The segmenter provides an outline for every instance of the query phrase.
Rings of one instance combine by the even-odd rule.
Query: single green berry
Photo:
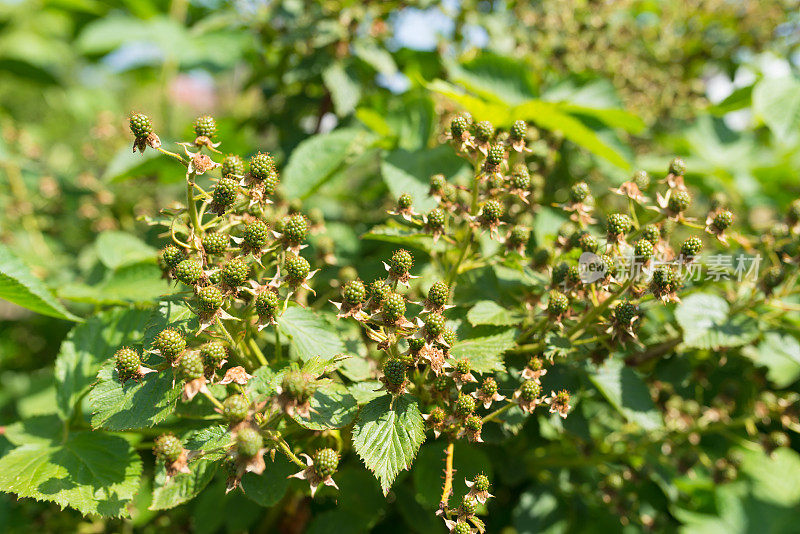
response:
[[[445,345],[442,347],[440,346],[444,352],[447,352],[447,349],[454,346],[457,341],[457,335],[454,330],[449,328],[445,328],[442,333],[442,339]]]
[[[412,207],[413,203],[413,197],[407,193],[402,193],[398,198],[397,205],[398,211],[404,211],[408,210]]]
[[[482,209],[482,217],[484,221],[491,224],[498,222],[503,215],[505,210],[503,205],[500,201],[492,199],[484,203]]]
[[[653,273],[651,281],[651,287],[656,294],[662,294],[674,292],[677,288],[677,277],[673,269],[665,265],[656,269]]]
[[[423,349],[426,343],[424,338],[408,338],[409,351],[413,354],[417,354],[421,350]]]
[[[264,181],[275,171],[275,163],[273,158],[270,154],[259,152],[250,159],[250,175],[259,182]]]
[[[583,252],[589,252],[593,253],[596,252],[599,246],[599,243],[596,237],[587,232],[585,232],[580,236],[578,245]]]
[[[498,390],[498,386],[496,380],[492,377],[486,377],[483,381],[481,385],[481,391],[484,396],[488,397],[492,397]]]
[[[452,534],[472,534],[472,529],[469,523],[460,520],[455,523],[452,529]]]
[[[299,214],[289,216],[285,219],[282,232],[285,239],[292,245],[298,245],[304,242],[308,236],[308,221],[303,215]]]
[[[227,421],[234,423],[240,422],[246,419],[248,415],[250,406],[244,395],[237,394],[227,397],[223,403],[223,415]]]
[[[406,309],[405,299],[400,294],[392,292],[386,296],[381,305],[381,313],[385,322],[389,324],[394,324],[404,316]]]
[[[344,302],[350,307],[359,305],[363,303],[366,297],[366,288],[361,280],[351,280],[344,285],[342,293]]]
[[[463,358],[456,361],[455,369],[456,373],[463,375],[470,373],[471,368],[471,364],[469,360],[465,358]]]
[[[186,341],[183,335],[175,329],[167,328],[158,333],[154,340],[153,345],[159,352],[163,358],[170,362],[175,361],[186,348]]]
[[[717,213],[713,219],[712,224],[718,231],[723,231],[730,227],[733,222],[733,215],[731,211],[727,210],[722,210]]]
[[[451,386],[451,380],[445,374],[436,378],[433,384],[433,389],[436,391],[441,393],[449,390]]]
[[[276,187],[279,181],[279,176],[276,169],[272,169],[266,176],[262,181],[263,186],[265,194],[269,195],[274,193]]]
[[[582,281],[580,267],[577,265],[572,265],[568,268],[567,275],[567,282],[571,285],[580,285]]]
[[[473,489],[478,492],[485,492],[489,491],[490,487],[490,482],[487,476],[483,474],[479,474],[472,479],[473,485]]]
[[[250,267],[245,261],[240,258],[233,258],[224,265],[221,272],[222,280],[227,286],[234,288],[242,285],[247,279],[250,271]]]
[[[471,414],[475,411],[476,405],[474,398],[468,395],[461,393],[457,399],[455,403],[454,409],[456,414],[461,417],[466,417]]]
[[[428,419],[428,423],[435,425],[439,425],[443,423],[446,419],[447,415],[444,409],[439,406],[435,406],[430,412]]]
[[[259,293],[256,298],[254,303],[256,311],[260,317],[269,318],[273,318],[277,312],[280,302],[278,294],[270,290],[266,290]]]
[[[674,213],[680,213],[688,209],[692,201],[691,196],[688,191],[682,190],[673,190],[668,201],[668,209]]]
[[[464,133],[468,132],[470,125],[469,121],[463,116],[456,116],[451,120],[450,129],[451,135],[453,139],[461,139]]]
[[[180,440],[172,434],[161,434],[155,441],[153,450],[156,457],[168,465],[174,463],[179,460],[184,450]]]
[[[661,238],[660,230],[657,226],[653,225],[647,225],[642,228],[642,237],[648,241],[655,246]]]
[[[213,140],[217,132],[217,127],[215,119],[207,114],[199,117],[195,120],[193,125],[196,137],[204,136],[211,140]]]
[[[449,287],[445,282],[440,280],[431,285],[428,291],[427,298],[427,302],[437,308],[445,306],[449,297]]]
[[[452,203],[456,201],[457,197],[457,190],[454,185],[450,184],[451,183],[446,183],[442,190],[441,197],[442,195],[442,201]]]
[[[646,171],[642,170],[637,170],[633,175],[631,179],[637,186],[641,190],[645,190],[649,187],[650,183],[650,176]]]
[[[614,308],[613,311],[614,320],[617,324],[629,326],[633,321],[639,314],[639,307],[635,304],[626,299],[622,299]]]
[[[238,430],[236,439],[237,445],[237,453],[244,458],[251,458],[257,455],[263,446],[263,438],[260,433],[256,429],[249,427],[245,427]]]
[[[167,245],[161,252],[161,259],[163,263],[167,268],[171,269],[175,267],[185,259],[184,251],[172,245]]]
[[[526,191],[530,189],[531,185],[531,176],[527,173],[518,173],[514,172],[511,176],[511,182],[512,188],[517,190]]]
[[[446,327],[446,320],[440,313],[430,313],[425,317],[424,322],[426,332],[429,337],[434,338],[438,338],[444,331]]]
[[[333,449],[327,448],[316,451],[313,460],[314,471],[318,477],[325,479],[333,475],[338,468],[339,458],[338,454]]]
[[[508,245],[514,247],[527,244],[530,238],[530,231],[528,228],[521,226],[514,226],[510,231],[508,237]]]
[[[608,214],[607,221],[607,231],[609,235],[614,237],[626,234],[631,230],[633,224],[631,219],[628,215],[619,213]]]
[[[372,301],[376,304],[382,303],[391,292],[390,286],[382,279],[376,279],[370,284],[369,291],[369,296]]]
[[[130,116],[129,121],[130,130],[136,139],[145,139],[154,132],[154,129],[150,118],[143,114],[137,113]]]
[[[182,282],[188,285],[194,285],[202,278],[203,274],[202,264],[195,260],[187,259],[178,264],[174,272],[175,277]]]
[[[266,222],[260,219],[256,219],[245,225],[243,232],[243,243],[246,249],[253,251],[261,251],[267,244],[269,237],[269,228]]]
[[[433,192],[439,192],[443,190],[448,184],[444,175],[442,174],[436,174],[431,176],[430,181],[430,190]]]
[[[779,285],[784,281],[785,277],[785,271],[783,267],[777,265],[772,267],[767,270],[764,276],[764,283],[765,287],[769,289],[773,289]]]
[[[202,347],[200,353],[204,363],[209,368],[214,369],[220,366],[221,362],[227,358],[227,351],[223,343],[216,341],[212,341]]]
[[[493,125],[488,121],[481,121],[475,124],[474,134],[476,139],[480,142],[486,142],[492,138],[494,134],[495,130]]]
[[[435,208],[429,212],[427,216],[427,224],[430,228],[435,229],[440,229],[444,226],[446,218],[445,212],[439,208]]]
[[[396,388],[400,387],[405,382],[406,374],[406,364],[398,359],[389,359],[384,363],[383,371],[386,382],[389,387]]]
[[[308,261],[304,257],[295,255],[288,255],[284,263],[284,268],[287,278],[291,284],[298,284],[304,281],[310,273],[310,266]]]
[[[686,165],[683,159],[679,158],[674,158],[670,163],[668,171],[671,174],[678,176],[683,176],[686,170]]]
[[[141,360],[139,355],[135,350],[125,347],[123,347],[115,353],[116,368],[120,381],[123,383],[128,380],[138,378],[140,375]]]
[[[282,391],[286,393],[290,398],[301,404],[309,401],[314,394],[315,388],[309,381],[307,377],[301,372],[297,370],[291,370],[286,373],[282,379],[281,384]]]
[[[214,204],[223,208],[227,208],[233,204],[236,200],[238,192],[238,182],[229,176],[224,176],[218,180],[213,192],[213,196],[212,200]]]
[[[463,514],[469,516],[474,515],[477,509],[477,502],[472,496],[468,495],[464,495],[463,499],[462,497],[461,508]],[[477,419],[480,421],[480,418]]]
[[[580,203],[585,201],[590,195],[590,190],[588,184],[585,182],[578,182],[571,187],[570,192],[570,198],[573,203]]]
[[[649,241],[645,239],[640,239],[634,243],[634,258],[643,261],[648,259],[652,256],[654,252],[654,248],[653,244]]]
[[[525,140],[527,136],[527,123],[523,120],[516,120],[513,124],[510,130],[510,135],[511,139],[516,141]]]
[[[212,313],[217,311],[222,305],[225,297],[218,287],[213,285],[200,288],[197,292],[197,297],[199,306],[202,313]]]
[[[563,293],[554,290],[550,291],[547,311],[552,316],[559,316],[567,312],[569,305],[569,300]]]
[[[237,155],[227,155],[222,162],[221,172],[223,177],[234,176],[242,177],[245,173],[246,170],[244,161]]]
[[[532,380],[527,380],[520,385],[519,392],[519,396],[522,400],[527,402],[531,402],[537,399],[541,394],[541,387],[536,381]]]
[[[505,158],[505,149],[502,144],[493,144],[489,149],[486,158],[486,162],[488,165],[495,166],[499,165]]]
[[[389,262],[390,270],[391,273],[396,276],[403,276],[407,274],[413,266],[413,257],[407,250],[399,249],[394,252]]]
[[[787,224],[792,227],[800,223],[800,199],[797,199],[792,202],[787,210],[786,217]]]
[[[565,282],[569,271],[569,265],[565,262],[561,262],[553,267],[551,275],[551,282],[553,286],[561,284]]]
[[[204,251],[209,255],[219,255],[224,253],[227,248],[229,239],[226,234],[215,232],[209,232],[202,236],[201,241]]]
[[[681,256],[688,258],[693,258],[699,254],[702,249],[703,245],[702,240],[696,236],[692,236],[684,241],[681,246],[680,252]]]
[[[186,380],[189,381],[201,378],[204,376],[204,367],[202,358],[198,352],[187,352],[180,360],[178,366],[179,375]]]

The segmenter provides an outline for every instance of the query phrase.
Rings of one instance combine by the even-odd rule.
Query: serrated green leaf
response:
[[[177,380],[173,387],[174,376],[170,369],[159,372],[145,374],[139,381],[129,380],[123,384],[119,381],[113,361],[109,361],[100,368],[97,382],[92,388],[89,395],[89,401],[92,411],[91,424],[93,428],[103,428],[111,430],[137,429],[151,427],[167,418],[174,411],[176,403],[182,392],[182,382]]]
[[[272,507],[282,499],[289,485],[289,476],[301,470],[281,454],[275,456],[274,462],[265,456],[266,468],[262,474],[248,473],[241,480],[242,489],[247,497],[261,506]]]
[[[63,319],[80,322],[82,319],[72,314],[55,298],[42,281],[35,277],[29,268],[5,245],[0,244],[0,298],[40,314]]]
[[[484,325],[505,326],[514,325],[520,322],[522,318],[520,315],[497,304],[493,301],[480,301],[471,308],[467,314],[467,318],[472,326]]]
[[[800,81],[795,76],[778,78],[764,78],[755,85],[752,95],[753,111],[762,118],[775,137],[783,142],[796,138],[798,129],[800,125]]]
[[[0,490],[35,499],[54,502],[62,506],[70,506],[85,515],[94,514],[109,517],[128,516],[126,505],[132,499],[139,487],[142,465],[137,454],[125,439],[100,432],[77,432],[70,435],[65,442],[40,442],[16,448],[0,460]]]
[[[753,491],[754,495],[764,501],[785,506],[797,506],[800,502],[800,455],[790,448],[782,447],[768,455],[760,451],[742,450],[743,459],[740,469],[754,482]]]
[[[455,359],[467,358],[471,363],[472,370],[481,373],[488,373],[505,370],[505,364],[503,358],[503,353],[514,346],[516,337],[516,330],[507,328],[485,326],[474,329],[470,333],[470,338],[462,339],[455,343],[451,349],[450,353]]]
[[[100,260],[105,266],[112,270],[127,265],[148,261],[154,261],[157,253],[156,249],[148,245],[135,236],[126,232],[109,230],[100,234],[95,242],[95,249]]]
[[[61,347],[55,365],[55,373],[59,414],[66,419],[71,416],[76,400],[85,392],[95,379],[102,363],[111,359],[116,351],[123,346],[136,346],[141,340],[151,313],[146,310],[115,310],[97,314],[71,330]]]
[[[161,277],[162,273],[155,263],[137,263],[123,266],[112,272],[100,283],[92,286],[77,284],[67,285],[59,291],[59,297],[75,302],[83,302],[98,305],[114,305],[139,304],[153,302],[177,290]]]
[[[755,361],[759,365],[767,367],[767,378],[779,388],[784,388],[795,382],[800,376],[800,344],[797,339],[788,334],[782,335],[777,332],[767,332],[757,347],[744,347],[741,352]]]
[[[345,352],[345,346],[332,323],[322,314],[307,308],[296,306],[290,306],[278,320],[278,327],[283,334],[288,337],[293,356],[298,359],[305,361],[318,356],[326,359]]]
[[[343,384],[332,382],[328,382],[318,387],[310,402],[312,410],[308,419],[295,414],[292,417],[299,425],[312,430],[321,430],[342,428],[351,424],[357,413],[357,404],[355,399]]]
[[[362,235],[360,239],[386,242],[430,252],[437,248],[443,248],[434,243],[431,235],[413,231],[408,229],[386,225],[380,225],[372,228],[369,232]]]
[[[384,395],[386,390],[380,390],[383,385],[380,381],[374,380],[367,380],[354,383],[349,386],[348,389],[351,394],[355,398],[358,405],[361,406],[366,404],[375,399]]]
[[[389,394],[373,400],[362,409],[353,431],[354,448],[365,464],[375,475],[381,485],[384,495],[386,495],[398,473],[402,470],[409,469],[418,450],[425,438],[422,418],[416,399],[407,394],[393,399]]]
[[[654,430],[663,426],[663,420],[661,414],[654,405],[647,386],[635,371],[625,366],[623,362],[615,358],[609,358],[605,363],[589,375],[590,379],[612,406],[624,416],[626,420],[637,424],[645,430]]]
[[[56,441],[60,438],[63,431],[63,423],[58,416],[54,415],[40,415],[26,418],[4,427],[3,436],[12,444],[16,446],[21,446],[34,443],[48,443]]]
[[[553,332],[549,332],[545,338],[545,346],[543,350],[543,355],[552,361],[555,357],[562,357],[567,355],[571,352],[575,350],[574,344],[566,337],[558,335]]]
[[[160,301],[150,314],[144,336],[143,342],[146,347],[150,346],[158,333],[164,329],[169,328],[184,332],[195,332],[199,327],[199,322],[197,316],[188,308],[183,300],[177,297],[172,297]]]
[[[322,73],[323,82],[330,93],[336,114],[341,117],[348,115],[354,110],[361,96],[361,90],[359,85],[342,62],[338,61],[328,66]]]
[[[725,300],[718,296],[705,293],[695,293],[685,298],[677,308],[675,312],[676,319],[684,332],[683,342],[687,347],[703,349],[715,349],[745,345],[755,339],[759,334],[759,328],[756,320],[744,314],[738,314],[732,318],[728,316],[729,306]]]

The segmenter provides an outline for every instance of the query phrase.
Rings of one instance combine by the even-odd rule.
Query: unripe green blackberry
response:
[[[442,333],[442,339],[446,345],[445,347],[439,347],[446,352],[448,352],[444,349],[455,346],[454,345],[457,341],[457,335],[455,331],[449,328],[445,328]]]
[[[260,292],[256,298],[254,303],[256,311],[260,317],[273,318],[278,310],[280,300],[278,294],[270,290],[266,290],[261,292]]]
[[[270,154],[259,152],[250,159],[250,174],[256,181],[266,181],[275,170],[275,163],[273,158]]]
[[[441,393],[448,391],[450,389],[452,382],[447,375],[441,375],[434,380],[433,387],[434,391]]]
[[[204,363],[209,368],[214,369],[219,367],[220,363],[227,358],[227,351],[223,343],[216,341],[212,341],[202,347],[200,353]]]
[[[773,289],[779,285],[784,281],[785,277],[785,271],[783,267],[777,265],[768,269],[764,275],[764,286],[769,289]]]
[[[282,232],[285,239],[292,245],[298,245],[304,242],[308,236],[308,221],[303,215],[299,214],[289,216],[285,219]]]
[[[505,176],[499,173],[493,173],[487,177],[487,188],[491,191],[504,189],[506,185],[506,181]]]
[[[507,237],[509,246],[516,247],[522,245],[527,244],[530,238],[530,230],[523,226],[514,226],[509,233],[508,238]]]
[[[527,130],[528,130],[526,122],[523,120],[516,120],[510,129],[510,138],[516,141],[525,140],[527,137]]]
[[[204,136],[211,140],[213,140],[217,132],[217,127],[215,119],[208,115],[202,115],[204,116],[197,117],[193,125],[196,137]]]
[[[471,364],[468,358],[463,358],[456,361],[455,369],[456,373],[463,375],[470,373]]]
[[[561,262],[554,266],[552,270],[551,279],[551,283],[555,286],[561,284],[565,282],[569,271],[569,265],[565,262]]]
[[[250,267],[245,261],[240,258],[233,258],[224,265],[221,272],[222,281],[228,286],[233,288],[241,286],[247,279],[250,271]]]
[[[578,182],[571,187],[570,192],[570,200],[574,203],[584,202],[590,195],[590,190],[588,184],[585,182]]]
[[[572,265],[568,268],[567,275],[567,280],[568,284],[573,285],[577,285],[581,284],[582,280],[581,276],[580,267],[577,265]]]
[[[429,416],[427,420],[429,424],[438,425],[442,424],[446,420],[447,414],[444,409],[439,406],[435,406],[435,407],[431,409]]]
[[[793,201],[787,210],[786,217],[787,224],[790,226],[794,226],[800,223],[800,199],[798,199]]]
[[[250,406],[244,395],[236,394],[228,397],[223,403],[223,415],[227,421],[234,423],[241,422],[247,418]]]
[[[185,259],[184,251],[172,245],[167,245],[161,252],[161,259],[163,263],[167,268],[171,269],[175,267]]]
[[[527,402],[531,402],[535,400],[540,396],[541,392],[541,387],[536,381],[532,380],[527,380],[520,385],[519,392],[520,392],[519,396],[523,401]]]
[[[702,249],[703,245],[702,240],[696,236],[692,236],[684,241],[681,246],[680,252],[681,256],[688,258],[693,258],[699,254]]]
[[[457,199],[457,191],[456,187],[452,184],[446,183],[442,190],[441,195],[444,202],[454,203]]]
[[[456,414],[460,417],[464,418],[468,416],[474,412],[476,405],[474,398],[468,395],[461,393],[455,402],[454,406],[454,410]]]
[[[607,215],[607,233],[611,236],[619,236],[628,233],[631,229],[633,224],[631,219],[627,214],[617,213]]]
[[[425,328],[428,336],[432,338],[438,338],[443,333],[446,326],[446,320],[440,313],[430,313],[425,317],[424,322]]]
[[[407,193],[403,193],[398,198],[397,205],[398,211],[403,211],[407,210],[411,208],[413,204],[413,197]]]
[[[671,212],[680,213],[688,209],[691,203],[691,195],[686,191],[681,189],[679,190],[673,190],[668,201],[668,208]]]
[[[217,285],[221,283],[221,274],[219,270],[215,270],[209,274],[208,277],[209,282],[214,285]]]
[[[279,176],[277,170],[273,169],[273,170],[269,172],[262,182],[264,193],[268,195],[273,194],[277,185],[279,181]]]
[[[469,121],[465,117],[461,116],[456,116],[451,120],[450,129],[451,134],[452,138],[457,139],[461,139],[464,133],[468,131],[470,126]]]
[[[655,294],[671,293],[677,289],[677,278],[673,269],[665,265],[654,270],[651,281],[651,288]]]
[[[393,389],[399,388],[405,382],[406,374],[406,364],[398,359],[389,359],[384,363],[383,371],[387,387]]]
[[[504,206],[500,201],[492,199],[484,202],[482,209],[482,217],[485,222],[490,223],[497,223],[504,214]]]
[[[485,492],[489,491],[490,487],[490,482],[487,476],[483,474],[479,474],[473,478],[472,483],[473,481],[473,489],[478,492]]]
[[[183,452],[183,447],[180,440],[172,434],[161,434],[155,441],[153,451],[157,458],[167,464],[172,464],[179,460]]]
[[[183,335],[179,332],[171,328],[167,328],[158,333],[154,340],[153,345],[159,352],[163,358],[169,361],[175,361],[186,348],[186,341]]]
[[[428,291],[427,298],[427,302],[436,307],[441,307],[446,305],[449,297],[449,286],[443,281],[439,280],[432,284]]]
[[[631,179],[637,186],[640,190],[644,190],[648,188],[650,184],[650,176],[646,171],[642,170],[637,170],[633,175]]]
[[[585,231],[580,237],[578,241],[580,249],[584,252],[589,252],[593,253],[597,251],[599,244],[597,238]]]
[[[472,496],[468,495],[464,495],[461,502],[461,510],[463,514],[469,516],[474,515],[477,509],[477,502]],[[478,418],[479,423],[481,418]]]
[[[246,170],[244,161],[237,155],[227,155],[222,162],[221,172],[223,177],[233,176],[237,176],[241,177],[245,174]]]
[[[257,455],[263,446],[263,438],[259,432],[255,429],[250,427],[245,427],[238,430],[236,442],[237,442],[237,454],[245,458],[251,458]]]
[[[257,251],[262,250],[267,244],[269,237],[269,228],[266,222],[260,219],[256,219],[245,225],[243,232],[243,243],[248,250]]]
[[[233,204],[236,200],[238,192],[238,182],[233,178],[229,176],[224,176],[218,180],[213,192],[213,196],[212,200],[214,204],[224,208],[227,208]]]
[[[486,162],[488,165],[495,166],[499,165],[505,158],[505,149],[502,144],[493,144],[489,149],[486,158]]]
[[[281,383],[282,391],[292,399],[301,404],[309,401],[314,394],[315,389],[306,376],[301,372],[297,370],[289,370],[283,377]]]
[[[600,255],[600,260],[602,264],[604,277],[612,276],[616,277],[618,273],[618,269],[619,265],[613,256],[606,254]]]
[[[298,284],[304,281],[310,272],[310,266],[308,261],[302,256],[288,255],[285,260],[284,264],[284,268],[287,278],[291,284]]]
[[[317,451],[314,456],[313,461],[314,470],[317,476],[324,479],[333,475],[338,468],[339,458],[338,454],[332,448],[325,448]]]
[[[686,170],[686,165],[683,159],[679,158],[674,158],[670,163],[668,171],[671,174],[678,176],[683,176]]]
[[[344,285],[342,293],[344,303],[349,306],[356,306],[363,303],[366,297],[366,288],[361,280],[351,280]]]
[[[203,274],[202,266],[198,261],[187,259],[178,264],[174,271],[175,278],[188,285],[194,285],[202,278]]]
[[[660,230],[657,226],[653,225],[647,225],[642,228],[642,238],[648,241],[655,246],[661,238]]]
[[[143,114],[135,113],[130,116],[129,121],[130,130],[136,139],[145,139],[154,132],[154,129],[151,121],[149,117]]]
[[[634,258],[642,261],[648,259],[652,256],[654,252],[654,248],[653,244],[649,241],[645,239],[640,239],[634,243]]]
[[[181,357],[178,366],[179,375],[185,380],[189,381],[201,378],[204,376],[204,366],[201,356],[196,352],[188,352]]]
[[[386,323],[391,324],[395,323],[404,316],[406,309],[405,301],[402,295],[392,292],[386,296],[381,305],[381,313],[383,318]]]
[[[486,377],[483,381],[481,385],[481,391],[484,396],[488,397],[492,397],[498,390],[498,386],[496,380],[492,377]]]
[[[713,219],[712,224],[718,231],[723,231],[730,227],[733,222],[733,215],[731,211],[727,210],[722,210],[717,213]]]
[[[391,289],[384,279],[376,279],[370,284],[369,291],[369,296],[372,301],[377,304],[382,303],[391,292]]]
[[[407,274],[413,266],[413,257],[407,250],[399,249],[394,252],[389,262],[391,273],[396,276],[402,276]]]
[[[563,293],[554,290],[549,292],[548,308],[547,306],[548,313],[552,316],[559,316],[567,312],[569,305],[569,300]]]
[[[477,141],[482,142],[486,142],[492,138],[494,134],[495,130],[493,125],[488,121],[481,121],[475,124],[474,135]]]
[[[428,213],[427,218],[427,224],[430,228],[435,229],[440,229],[444,226],[446,218],[445,212],[439,208],[434,208]]]
[[[525,191],[529,190],[531,186],[531,179],[528,173],[520,174],[522,173],[512,173],[511,178],[511,185],[513,189]]]
[[[436,174],[431,176],[430,181],[430,190],[433,192],[442,191],[448,184],[444,175],[442,174]]]
[[[472,529],[469,523],[460,520],[453,526],[452,533],[455,534],[472,534]]]
[[[227,235],[223,233],[209,232],[202,236],[201,241],[204,251],[209,255],[219,255],[225,252],[227,248],[229,239]]]
[[[139,355],[135,350],[125,347],[123,347],[115,353],[116,368],[119,379],[123,383],[128,380],[138,378],[140,374],[141,359]]]
[[[408,338],[409,351],[413,354],[417,354],[424,347],[426,342],[424,338]]]
[[[624,298],[614,307],[613,312],[614,321],[618,324],[625,325],[630,325],[633,319],[639,315],[639,309],[637,305]]]
[[[201,288],[198,290],[197,295],[198,304],[202,313],[212,313],[217,311],[222,305],[224,301],[224,296],[218,287],[213,285]]]

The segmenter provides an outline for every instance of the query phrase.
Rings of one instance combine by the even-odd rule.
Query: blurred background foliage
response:
[[[543,190],[555,199],[577,179],[623,181],[638,167],[660,175],[675,153],[686,159],[691,183],[708,197],[723,193],[746,225],[759,232],[800,193],[800,15],[790,0],[540,1],[404,1],[7,0],[0,2],[0,244],[27,264],[74,312],[83,313],[116,304],[143,304],[168,291],[154,260],[158,237],[147,223],[181,194],[183,176],[166,160],[131,154],[126,118],[131,109],[151,114],[164,145],[189,139],[191,119],[204,112],[216,115],[225,151],[247,155],[263,149],[275,154],[282,168],[283,195],[301,199],[304,212],[326,221],[326,232],[315,237],[314,250],[328,266],[321,281],[333,292],[339,266],[384,252],[396,238],[398,229],[380,225],[392,198],[407,190],[425,210],[428,176],[440,171],[452,178],[469,171],[442,141],[442,118],[461,108],[503,127],[520,117],[541,128]],[[457,469],[464,475],[481,469],[492,474],[498,499],[490,506],[492,531],[527,532],[794,532],[800,512],[800,456],[789,447],[768,456],[753,442],[733,449],[713,436],[692,438],[693,419],[734,390],[736,407],[722,432],[737,432],[761,406],[765,373],[743,363],[716,369],[708,351],[696,351],[691,360],[657,362],[644,369],[649,390],[629,392],[624,381],[615,389],[582,384],[581,413],[559,427],[535,417],[514,436],[495,436],[485,448],[457,450]],[[129,521],[91,520],[52,505],[0,495],[0,524],[5,532],[53,532],[268,531],[282,509],[281,531],[344,532],[343,525],[380,532],[438,532],[430,512],[440,482],[439,443],[424,445],[413,477],[406,475],[387,502],[379,494],[373,478],[357,466],[342,472],[339,501],[291,502],[267,510],[239,493],[223,496],[222,480],[195,501],[169,513],[149,512],[145,487]],[[53,411],[52,363],[71,324],[0,302],[0,424]],[[772,387],[797,392],[800,359],[795,316],[793,333],[765,338],[751,357],[765,362]],[[609,413],[607,401],[640,394],[648,415]],[[546,208],[536,215],[537,243],[557,229],[559,220]],[[780,421],[762,421],[765,426],[785,430]],[[673,441],[676,427],[688,441]],[[0,455],[11,446],[0,436]],[[790,440],[798,447],[796,422]]]

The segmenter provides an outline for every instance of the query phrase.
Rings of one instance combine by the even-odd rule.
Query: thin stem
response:
[[[292,452],[287,442],[283,438],[279,438],[278,445],[282,452],[294,463],[302,468],[306,468],[308,466]]]
[[[192,226],[193,226],[193,231],[198,234],[202,234],[204,230],[201,225],[199,219],[193,193],[195,184],[194,181],[196,174],[193,172],[187,172],[187,206]]]
[[[582,333],[585,327],[600,314],[608,308],[612,302],[613,302],[627,290],[633,284],[633,279],[631,276],[622,286],[599,305],[593,308],[586,313],[581,321],[571,328],[567,333],[567,337],[573,340]]]
[[[159,147],[159,148],[155,149],[163,154],[173,158],[177,160],[184,165],[188,167],[188,162],[180,155],[176,153],[171,152]]]
[[[491,421],[500,415],[507,411],[515,405],[513,402],[508,402],[507,404],[482,418],[482,422],[485,423]]]
[[[452,491],[453,469],[454,443],[450,442],[445,450],[446,455],[445,462],[445,479],[442,493],[440,501],[440,509],[443,509],[447,507],[450,495]]]
[[[216,408],[220,410],[224,410],[224,407],[222,403],[217,399],[207,390],[201,390],[201,392],[208,400],[214,404]]]
[[[218,315],[215,319],[215,323],[221,331],[230,345],[232,349],[238,344],[234,340],[229,332],[228,332]]]
[[[248,338],[247,343],[251,350],[254,354],[258,360],[261,365],[264,366],[269,365],[263,353],[257,344],[255,340],[251,337],[252,338]]]

